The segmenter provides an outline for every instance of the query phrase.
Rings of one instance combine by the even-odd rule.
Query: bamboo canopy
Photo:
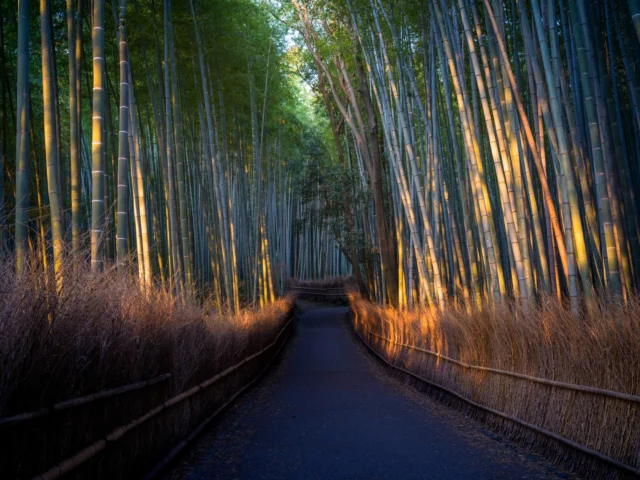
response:
[[[375,292],[379,300],[398,298],[399,306],[421,303],[442,305],[443,297],[479,304],[513,298],[525,304],[548,294],[569,299],[575,311],[598,292],[624,301],[637,290],[640,253],[638,202],[640,120],[637,107],[638,77],[638,2],[584,1],[425,0],[421,1],[348,0],[337,2],[292,0],[292,9],[281,8],[280,18],[299,30],[318,74],[318,88],[329,116],[349,130],[337,147],[366,160],[377,149],[385,177],[379,186],[364,161],[356,163],[364,187],[384,197],[381,208],[376,202],[359,215],[387,218],[387,226],[396,231],[398,283],[383,275],[384,288]],[[380,227],[368,237],[373,246],[384,249]],[[367,139],[374,129],[382,132]]]
[[[637,195],[640,184],[640,3],[605,0],[311,0],[271,1],[127,0],[41,0],[38,7],[22,0],[16,6],[1,0],[0,237],[4,254],[14,253],[18,273],[38,257],[51,287],[65,289],[65,255],[86,255],[96,273],[115,265],[120,274],[136,275],[143,292],[162,284],[180,297],[214,298],[219,307],[236,311],[246,303],[270,303],[283,292],[285,278],[314,279],[353,274],[363,295],[404,308],[420,304],[443,307],[448,300],[478,305],[511,299],[526,305],[549,295],[568,300],[575,312],[602,294],[622,303],[637,291],[640,279],[640,219]]]

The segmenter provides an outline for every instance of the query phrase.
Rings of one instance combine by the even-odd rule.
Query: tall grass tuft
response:
[[[633,298],[624,306],[603,299],[577,319],[566,306],[554,299],[546,299],[533,308],[524,310],[514,303],[504,302],[490,307],[469,309],[451,304],[443,311],[426,309],[403,311],[372,304],[352,293],[350,301],[354,316],[354,327],[372,347],[392,364],[455,392],[472,401],[552,432],[635,468],[640,468],[640,403],[542,384],[492,372],[466,368],[433,355],[397,344],[411,345],[473,365],[498,369],[561,382],[599,388],[640,396],[640,297]],[[515,423],[476,409],[470,409],[470,413],[487,422],[490,426],[538,451],[557,463],[593,478],[609,475],[613,478],[625,475],[592,458]],[[428,389],[447,402],[469,410],[468,405],[437,389]]]
[[[135,277],[117,272],[115,268],[93,275],[83,258],[67,257],[62,291],[58,295],[53,282],[43,276],[41,266],[34,263],[24,276],[17,277],[10,262],[0,263],[0,417],[42,409],[57,402],[156,377],[165,373],[171,373],[171,380],[143,392],[128,394],[38,420],[0,426],[0,470],[10,478],[36,474],[95,440],[101,435],[143,413],[167,398],[211,377],[268,345],[285,324],[292,307],[291,298],[279,300],[263,309],[245,309],[238,316],[213,314],[207,302],[203,306],[192,300],[178,298],[160,287],[143,294]],[[239,370],[226,384],[217,386],[204,396],[176,407],[123,443],[134,442],[123,450],[97,461],[110,464],[110,469],[80,470],[79,476],[98,478],[135,477],[157,459],[157,455],[183,436],[204,413],[219,404],[258,371],[266,359],[260,358]]]

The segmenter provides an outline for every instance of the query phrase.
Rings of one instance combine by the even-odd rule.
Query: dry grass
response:
[[[636,468],[640,468],[640,404],[622,400],[563,389],[493,373],[466,369],[428,354],[389,343],[368,333],[373,332],[400,343],[417,346],[470,364],[500,369],[553,380],[640,395],[640,297],[633,298],[626,307],[604,301],[578,319],[558,301],[550,300],[526,312],[510,303],[471,311],[453,305],[443,311],[422,310],[400,311],[371,304],[352,294],[351,303],[355,316],[355,327],[373,347],[393,364],[454,391],[473,401],[546,429]],[[551,459],[590,478],[610,475],[615,479],[619,475],[590,458],[580,455],[518,425],[475,410],[474,415],[486,421],[494,428],[546,455]],[[447,401],[457,404],[449,395],[437,394]]]
[[[13,274],[13,265],[6,262],[0,266],[0,417],[39,409],[59,401],[155,377],[166,372],[172,373],[171,381],[142,394],[130,394],[61,415],[57,418],[0,428],[0,470],[10,478],[35,474],[95,440],[96,436],[142,413],[163,400],[227,368],[270,343],[283,326],[292,306],[291,299],[280,300],[262,310],[248,309],[235,316],[214,315],[194,302],[178,300],[166,291],[156,290],[146,296],[141,293],[135,279],[112,270],[98,275],[91,274],[82,259],[73,263],[70,258],[66,268],[64,288],[60,297],[44,281],[41,268],[35,266],[22,279]],[[119,478],[133,461],[144,460],[145,468],[153,461],[152,446],[163,450],[187,431],[194,422],[259,370],[260,365],[256,363],[245,368],[205,399],[198,399],[173,408],[169,414],[135,438],[132,453],[125,450],[104,461],[128,467],[102,474],[102,478]],[[140,454],[142,447],[150,450],[144,456]],[[94,475],[86,471],[79,476]]]

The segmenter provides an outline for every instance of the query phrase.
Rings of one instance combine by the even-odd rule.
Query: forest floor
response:
[[[198,480],[209,479],[476,479],[552,479],[573,477],[489,431],[481,424],[439,403],[393,377],[368,352],[349,327],[346,308],[325,308],[313,302],[299,301],[299,308],[305,312],[299,318],[296,333],[280,359],[260,383],[235,403],[222,417],[178,462],[166,478]]]

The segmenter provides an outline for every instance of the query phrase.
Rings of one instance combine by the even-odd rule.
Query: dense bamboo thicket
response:
[[[0,156],[3,165],[0,174],[0,241],[3,252],[15,253],[18,274],[29,268],[27,263],[36,251],[50,287],[62,292],[65,288],[67,252],[91,252],[87,259],[96,273],[116,267],[138,277],[141,291],[167,287],[180,297],[214,298],[218,308],[237,312],[242,304],[272,302],[282,290],[284,276],[316,277],[346,273],[348,265],[325,224],[309,220],[294,190],[297,169],[310,162],[312,145],[322,143],[322,127],[304,98],[297,79],[290,73],[285,29],[271,18],[266,10],[250,0],[205,2],[193,0],[87,2],[83,0],[42,0],[39,5],[26,0],[17,5],[4,0],[0,4]]]
[[[638,200],[640,181],[640,119],[637,100],[640,83],[637,2],[542,0],[371,0],[311,1],[293,0],[278,11],[281,20],[299,31],[299,42],[308,48],[307,63],[317,74],[314,82],[318,98],[325,104],[339,157],[371,195],[369,203],[354,211],[354,226],[376,250],[376,275],[362,273],[377,299],[402,306],[427,303],[443,306],[446,298],[479,304],[513,298],[525,303],[547,294],[569,299],[576,311],[582,298],[589,299],[604,292],[615,299],[628,300],[638,289],[640,259]]]
[[[542,0],[371,0],[264,2],[222,0],[207,4],[184,0],[97,2],[46,0],[36,6],[21,0],[17,11],[4,1],[0,13],[2,61],[1,203],[0,220],[3,249],[15,251],[18,272],[23,270],[30,251],[39,251],[52,283],[59,291],[64,288],[64,252],[68,243],[76,250],[89,245],[92,268],[98,272],[114,263],[139,276],[141,289],[165,283],[182,296],[210,294],[236,312],[243,301],[271,302],[282,289],[282,277],[321,278],[353,272],[362,291],[394,305],[443,304],[447,298],[479,304],[511,298],[526,303],[544,294],[568,299],[575,311],[603,292],[620,302],[629,299],[637,290],[640,249],[637,189],[640,183],[640,134],[637,2]]]

